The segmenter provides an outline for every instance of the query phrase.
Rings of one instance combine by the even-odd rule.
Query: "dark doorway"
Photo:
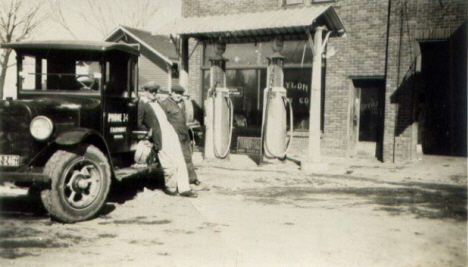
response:
[[[422,86],[422,100],[423,104],[420,122],[421,128],[421,142],[424,154],[450,155],[450,129],[449,125],[450,121],[450,101],[449,97],[450,91],[449,68],[450,70],[449,57],[449,45],[447,41],[440,41],[438,42],[424,42],[420,44],[422,57],[421,74],[423,83]]]
[[[420,100],[421,104],[420,125],[420,137],[418,141],[422,145],[423,153],[427,154],[461,156],[467,156],[466,144],[466,121],[466,91],[467,87],[466,78],[466,74],[467,70],[466,65],[467,60],[466,47],[466,24],[445,41],[420,42],[422,59],[421,66],[422,88]]]

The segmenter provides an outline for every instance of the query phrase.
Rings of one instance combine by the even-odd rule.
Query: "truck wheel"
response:
[[[88,145],[83,155],[73,152],[61,150],[54,153],[45,166],[44,172],[51,177],[51,185],[50,189],[46,189],[41,192],[41,198],[45,207],[52,217],[63,222],[76,222],[86,220],[95,216],[103,206],[106,200],[108,194],[111,181],[111,176],[109,163],[106,157],[99,149],[92,145]]]

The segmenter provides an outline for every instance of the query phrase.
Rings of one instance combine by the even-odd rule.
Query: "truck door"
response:
[[[136,90],[137,86],[136,82],[137,68],[136,58],[121,56],[109,59],[106,63],[105,70],[106,76],[103,97],[103,127],[102,131],[109,147],[112,153],[128,152],[131,151],[132,139],[132,131],[137,129],[137,108],[138,100]]]

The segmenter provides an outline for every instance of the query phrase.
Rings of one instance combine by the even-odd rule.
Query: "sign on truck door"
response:
[[[106,85],[104,89],[103,100],[104,113],[103,122],[104,128],[103,130],[105,138],[110,149],[115,152],[123,152],[130,151],[132,143],[132,131],[136,130],[137,126],[137,110],[138,100],[135,88],[135,77],[136,73],[134,70],[137,63],[133,60],[128,58],[126,59],[115,59],[111,62],[106,63],[106,75],[113,78],[111,80],[106,79]],[[119,73],[128,73],[128,75],[119,75]]]

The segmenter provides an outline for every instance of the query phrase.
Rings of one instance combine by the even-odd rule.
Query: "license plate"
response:
[[[20,161],[20,157],[17,155],[0,155],[0,166],[12,166],[16,167],[19,166]]]

